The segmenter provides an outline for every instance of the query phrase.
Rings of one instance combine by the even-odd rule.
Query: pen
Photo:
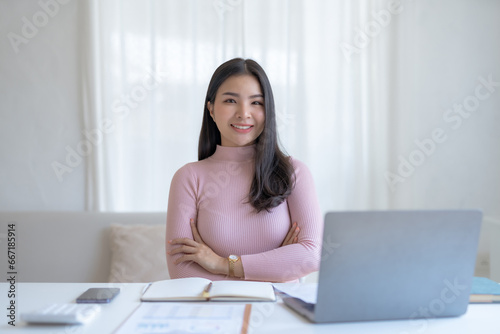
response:
[[[202,296],[208,300],[209,298],[209,292],[212,286],[212,282],[210,282],[206,287],[203,292]]]
[[[142,296],[144,294],[146,290],[150,287],[152,283],[147,283],[149,284],[146,284],[142,290]]]

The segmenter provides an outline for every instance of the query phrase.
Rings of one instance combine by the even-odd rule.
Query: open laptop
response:
[[[283,303],[315,323],[427,318],[457,316],[464,314],[467,309],[474,270],[482,216],[482,212],[478,210],[434,210],[430,211],[378,211],[356,212],[331,212],[326,214],[316,305],[291,297],[283,297]]]

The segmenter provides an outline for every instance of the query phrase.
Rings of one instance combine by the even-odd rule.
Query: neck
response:
[[[241,162],[253,160],[255,157],[255,153],[256,145],[252,145],[240,147],[233,147],[223,146],[217,145],[215,153],[210,157],[217,160],[226,161]]]

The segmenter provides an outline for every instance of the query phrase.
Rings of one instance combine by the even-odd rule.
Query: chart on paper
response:
[[[235,305],[228,305],[189,303],[158,303],[142,303],[136,310],[121,326],[116,332],[117,334],[128,333],[218,333],[240,333],[244,327],[245,311],[246,305],[241,304]]]

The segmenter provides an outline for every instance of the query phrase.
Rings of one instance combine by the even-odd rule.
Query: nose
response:
[[[250,118],[251,114],[251,111],[250,106],[249,106],[245,104],[240,104],[237,109],[237,114],[236,116],[241,119]]]

